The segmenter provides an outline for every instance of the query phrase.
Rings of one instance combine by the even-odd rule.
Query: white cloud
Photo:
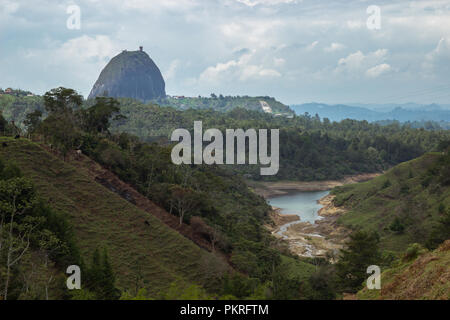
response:
[[[379,2],[382,9],[382,29],[372,33],[366,26],[366,0],[339,1],[249,0],[75,0],[82,10],[82,30],[76,31],[66,29],[66,6],[74,1],[34,0],[0,0],[0,86],[16,86],[42,93],[60,84],[88,93],[99,73],[111,57],[126,49],[136,49],[140,44],[164,72],[168,91],[174,94],[193,95],[211,93],[212,78],[217,85],[213,90],[236,94],[270,94],[287,103],[310,100],[346,101],[355,98],[355,91],[361,92],[361,101],[378,90],[396,92],[407,86],[420,86],[425,75],[440,83],[447,81],[450,70],[449,52],[450,8],[448,0],[416,0],[407,4],[401,0]],[[363,93],[368,81],[380,78],[387,72],[392,72],[369,94]],[[337,44],[345,44],[345,51]],[[250,54],[246,61],[244,54]]]
[[[169,67],[164,73],[164,78],[166,81],[174,78],[176,74],[176,72],[180,64],[180,60],[176,59],[170,63]]]
[[[338,74],[348,75],[358,77],[364,74],[369,77],[376,77],[391,70],[391,66],[383,61],[387,60],[386,59],[388,53],[388,49],[378,49],[377,51],[371,52],[366,55],[359,50],[351,54],[344,58],[339,59],[338,64],[335,70],[335,73]]]
[[[219,26],[220,31],[224,35],[227,42],[231,43],[236,47],[242,47],[244,46],[252,48],[267,48],[273,46],[280,46],[284,44],[280,40],[279,34],[281,29],[287,24],[283,19],[264,19],[250,18],[245,20],[228,22]]]
[[[360,20],[348,20],[347,23],[346,22],[348,28],[353,30],[355,29],[359,29],[365,26],[364,22]]]
[[[114,44],[108,36],[102,35],[98,35],[94,37],[83,35],[83,36],[68,40],[56,51],[57,55],[65,60],[80,61],[85,61],[92,58],[97,59],[103,60],[111,58],[120,52],[118,47]]]
[[[324,48],[324,51],[327,52],[333,52],[341,50],[345,48],[346,46],[340,43],[339,43],[334,42],[330,44],[330,46]]]
[[[202,72],[198,80],[203,83],[213,83],[217,84],[221,82],[232,82],[238,80],[240,81],[255,80],[267,78],[276,78],[281,76],[280,72],[272,68],[264,66],[262,63],[256,63],[251,61],[254,57],[254,52],[242,55],[239,59],[231,60],[224,63],[218,63],[214,66],[210,66]]]
[[[369,69],[366,71],[366,75],[371,78],[375,78],[390,71],[391,71],[391,66],[388,64],[384,63],[379,65],[378,65]]]
[[[313,42],[306,47],[306,50],[309,51],[313,50],[317,45],[318,45],[319,41],[315,41]]]
[[[19,9],[20,5],[17,1],[4,0],[0,0],[0,13],[5,14],[10,14],[14,13]]]
[[[282,4],[296,3],[300,1],[296,0],[236,0],[237,2],[242,3],[250,7],[253,7],[259,5],[263,5],[270,6]]]
[[[425,56],[425,60],[423,64],[423,67],[427,73],[433,74],[437,72],[437,73],[446,72],[450,71],[450,37],[446,38],[442,37],[439,41],[435,49],[430,52]]]
[[[285,59],[281,58],[274,57],[274,64],[276,67],[280,67],[284,65],[285,65],[286,61]]]

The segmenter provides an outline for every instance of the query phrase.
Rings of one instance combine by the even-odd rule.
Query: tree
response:
[[[67,154],[77,146],[81,137],[81,132],[70,117],[62,116],[51,115],[45,119],[39,129],[47,140],[51,140],[50,141],[53,147],[60,151],[65,161]]]
[[[51,89],[51,90],[45,93],[44,98],[44,102],[45,108],[49,114],[55,113],[59,114],[67,112],[67,111],[76,109],[80,107],[83,101],[83,97],[76,92],[75,90],[62,87]]]
[[[0,112],[0,134],[5,135],[8,123],[3,116],[1,110]]]
[[[347,245],[347,249],[343,250],[341,258],[336,265],[339,284],[343,292],[355,292],[360,289],[363,282],[367,277],[366,271],[368,266],[380,264],[381,258],[378,246],[379,246],[379,236],[375,233],[370,233],[363,231],[356,231],[350,235],[350,239]]]
[[[33,112],[29,113],[26,115],[26,119],[24,120],[24,124],[27,128],[27,132],[29,136],[30,135],[35,132],[41,123],[42,112],[40,110],[36,110]]]
[[[119,114],[120,110],[119,103],[116,99],[108,97],[96,97],[96,104],[91,107],[83,112],[83,117],[84,127],[86,131],[94,133],[102,133],[108,131],[111,124],[110,121],[115,120],[124,119],[125,117]]]
[[[331,300],[335,299],[336,294],[335,289],[333,285],[335,276],[332,267],[323,265],[314,273],[309,278],[308,282],[311,287],[312,291],[308,298],[312,300]]]
[[[403,233],[405,228],[404,224],[402,222],[399,217],[395,217],[395,218],[391,224],[390,223],[389,229],[397,233]]]
[[[440,244],[446,240],[450,239],[450,208],[445,209],[444,207],[442,214],[442,216],[434,227],[432,232],[429,238],[426,243],[426,247],[429,249],[433,249],[437,248]]]
[[[24,217],[20,225],[17,220],[23,216],[25,212],[31,210],[36,200],[35,191],[32,182],[24,178],[14,178],[12,179],[0,181],[0,213],[1,217],[0,232],[0,255],[3,249],[6,250],[6,258],[5,267],[6,271],[3,298],[7,300],[12,267],[20,261],[29,248],[30,244],[30,236],[32,232],[42,220],[41,219],[29,216]]]
[[[109,259],[106,248],[101,253],[97,247],[93,254],[90,269],[89,267],[87,271],[86,280],[87,284],[85,289],[95,294],[96,298],[102,300],[114,300],[119,298],[121,294],[119,290],[115,287],[115,283],[116,279],[111,265]]]
[[[175,208],[178,213],[180,220],[180,226],[182,225],[185,214],[189,213],[195,209],[199,205],[201,198],[200,200],[198,196],[192,189],[188,188],[184,188],[175,184],[171,189],[171,205]]]
[[[45,119],[40,127],[41,131],[47,139],[51,139],[52,144],[62,153],[64,161],[68,152],[73,149],[80,137],[79,114],[73,112],[80,107],[83,101],[82,96],[78,94],[72,89],[60,87],[49,91],[44,96],[45,109],[49,112],[49,116]]]

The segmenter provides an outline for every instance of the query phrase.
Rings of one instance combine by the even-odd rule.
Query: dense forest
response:
[[[235,108],[228,112],[222,112],[209,109],[189,109],[181,111],[171,107],[163,107],[153,104],[146,104],[130,99],[119,99],[121,112],[125,117],[112,123],[110,132],[117,133],[126,132],[148,142],[169,143],[170,134],[177,128],[184,128],[192,131],[194,121],[202,121],[204,130],[208,128],[229,129],[246,129],[253,128],[280,129],[280,169],[277,175],[264,177],[259,175],[259,165],[224,166],[224,170],[244,174],[246,178],[257,180],[300,180],[304,181],[340,179],[347,175],[377,172],[383,171],[401,162],[410,160],[419,156],[426,152],[436,150],[439,143],[449,137],[449,130],[413,128],[411,124],[403,124],[388,122],[385,125],[347,119],[340,122],[331,122],[327,118],[321,119],[317,116],[304,115],[291,117],[275,116],[266,113],[239,108]],[[25,129],[26,114],[38,109],[46,116],[43,100],[38,97],[0,97],[1,107],[6,119],[15,119],[18,127]],[[82,103],[81,108],[87,109],[95,103],[92,99]]]
[[[346,120],[339,122],[334,122],[314,116],[304,115],[291,118],[281,117],[273,117],[272,115],[238,108],[226,113],[217,112],[212,110],[201,110],[191,109],[184,111],[178,111],[169,107],[160,107],[156,105],[144,105],[134,101],[123,99],[121,103],[121,111],[128,119],[116,123],[112,126],[113,131],[128,132],[148,141],[152,141],[157,137],[167,140],[173,130],[177,128],[192,129],[194,121],[203,121],[203,128],[217,128],[223,131],[228,128],[258,129],[263,128],[280,129],[280,170],[276,176],[264,177],[264,179],[281,180],[303,180],[301,181],[339,179],[346,175],[382,171],[398,163],[412,159],[428,151],[434,150],[442,140],[449,136],[448,130],[429,131],[395,123],[384,126],[377,124],[371,124],[365,121]],[[231,169],[236,170],[255,180],[261,179],[258,166],[236,166]]]

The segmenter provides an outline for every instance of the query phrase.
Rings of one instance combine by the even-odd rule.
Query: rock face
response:
[[[136,99],[145,102],[147,101],[166,97],[165,88],[165,82],[159,69],[150,57],[141,49],[138,51],[124,51],[112,59],[102,71],[98,79],[90,92],[89,99],[99,96],[107,96],[116,98],[123,97]]]

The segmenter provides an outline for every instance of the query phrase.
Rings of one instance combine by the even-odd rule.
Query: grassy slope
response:
[[[357,294],[358,299],[408,299],[443,299],[447,300],[450,299],[450,240],[448,240],[437,249],[431,252],[425,252],[415,259],[407,262],[401,261],[398,264],[382,273],[381,278],[381,290],[368,290],[366,287]]]
[[[170,283],[175,280],[199,283],[204,285],[208,283],[205,274],[209,266],[219,264],[223,266],[224,262],[193,244],[192,242],[166,226],[156,218],[136,207],[96,182],[90,177],[86,168],[74,166],[64,162],[47,152],[36,144],[24,139],[16,140],[0,137],[0,143],[7,141],[8,147],[0,149],[0,157],[13,161],[22,169],[23,173],[34,181],[41,196],[49,201],[52,207],[68,213],[74,225],[77,241],[85,261],[89,261],[95,247],[107,247],[121,288],[134,288],[134,282],[139,273],[142,274],[146,287],[154,293],[169,287]],[[145,221],[149,222],[150,226],[145,225]]]
[[[446,207],[450,207],[450,188],[443,186],[433,178],[428,186],[423,186],[422,182],[426,179],[429,169],[436,164],[442,154],[436,153],[429,153],[419,158],[401,164],[393,168],[381,176],[367,182],[340,187],[333,191],[336,195],[335,204],[344,206],[350,210],[338,221],[353,229],[358,228],[380,232],[382,248],[399,252],[404,251],[409,243],[416,242],[423,242],[430,233],[432,226],[440,216],[438,210],[439,204],[443,203]],[[405,224],[405,230],[402,234],[394,232],[388,229],[396,216]],[[388,179],[392,184],[388,187],[383,187]]]

